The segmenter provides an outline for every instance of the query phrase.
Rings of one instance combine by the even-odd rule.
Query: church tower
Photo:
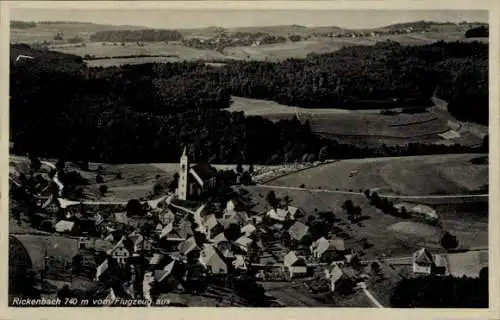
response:
[[[178,184],[177,193],[178,199],[183,200],[187,200],[187,191],[188,187],[187,183],[188,177],[188,158],[186,152],[186,148],[184,148],[183,153],[180,159],[180,166]]]

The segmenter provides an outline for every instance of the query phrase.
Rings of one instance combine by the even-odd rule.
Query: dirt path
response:
[[[391,195],[379,194],[379,196],[387,198],[406,199],[410,200],[413,199],[417,200],[420,199],[445,199],[468,198],[474,198],[481,199],[485,198],[488,199],[488,194],[469,194],[447,195],[420,195],[416,196],[398,195]],[[306,191],[310,192],[319,193],[326,193],[339,194],[361,196],[365,196],[365,194],[360,192],[340,191],[336,190],[322,189],[317,189],[294,187],[287,187],[283,186],[271,185],[265,184],[267,185],[257,185],[258,187],[263,188],[281,189],[288,190]]]

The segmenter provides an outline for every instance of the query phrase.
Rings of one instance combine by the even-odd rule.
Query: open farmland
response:
[[[295,116],[302,121],[309,120],[312,131],[333,139],[341,138],[344,143],[351,143],[359,146],[404,145],[411,142],[449,144],[456,143],[473,146],[481,144],[482,136],[471,131],[478,126],[460,124],[446,112],[439,107],[430,107],[425,112],[414,114],[401,113],[393,115],[382,115],[379,110],[350,110],[330,108],[303,108],[284,105],[271,101],[232,96],[233,103],[227,111],[234,112],[243,112],[247,115],[259,115],[271,120],[290,119]]]
[[[83,57],[87,55],[97,58],[110,58],[117,57],[121,58],[129,56],[158,56],[175,57],[187,60],[195,60],[199,59],[208,60],[226,59],[226,56],[212,50],[204,50],[192,48],[177,44],[168,44],[164,42],[146,42],[140,46],[135,43],[123,43],[125,44],[115,43],[88,42],[84,45],[78,44],[72,45],[68,44],[60,45],[55,45],[49,46],[50,50],[81,56]]]
[[[67,23],[61,22],[63,23],[47,23],[49,24],[39,23],[33,28],[22,29],[10,28],[10,43],[36,43],[46,41],[54,43],[63,42],[66,40],[54,41],[55,36],[60,32],[64,39],[79,37],[86,41],[88,40],[91,35],[99,31],[120,30],[137,30],[146,29],[145,27],[137,26],[127,26],[105,25],[86,23],[73,22]]]
[[[308,40],[293,42],[252,46],[247,46],[229,47],[224,49],[225,54],[243,59],[254,60],[281,60],[289,58],[305,58],[308,54],[317,53],[317,54],[335,52],[346,46],[365,45],[373,45],[378,42],[390,40],[398,42],[404,45],[418,45],[429,44],[438,40],[428,39],[422,36],[410,35],[388,35],[386,36],[363,37],[353,38],[316,38]]]
[[[332,190],[354,190],[377,189],[379,193],[405,195],[411,196],[479,193],[488,183],[488,164],[475,164],[472,160],[485,156],[477,154],[467,154],[465,155],[441,155],[406,157],[343,160],[285,176],[272,181],[273,185],[298,187],[303,184],[308,188],[320,188]]]

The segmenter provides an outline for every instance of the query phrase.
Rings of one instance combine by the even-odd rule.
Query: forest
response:
[[[95,33],[90,36],[90,41],[101,42],[139,42],[162,41],[179,41],[183,39],[181,33],[175,30],[151,29],[145,29],[141,30],[112,30],[100,31]]]
[[[469,278],[465,277],[459,278],[448,276],[441,277],[435,276],[401,280],[396,287],[392,294],[391,301],[391,306],[397,308],[488,308],[488,267],[481,269],[480,278]]]
[[[261,117],[228,112],[223,110],[231,105],[231,95],[273,100],[291,105],[354,108],[370,108],[370,101],[390,101],[388,107],[400,105],[425,106],[433,93],[449,101],[450,112],[459,117],[483,123],[488,119],[487,45],[476,43],[446,43],[417,47],[405,47],[390,42],[370,47],[345,48],[336,53],[310,56],[306,60],[290,59],[279,63],[257,62],[235,62],[219,68],[208,66],[201,62],[132,65],[108,68],[87,68],[80,57],[60,53],[35,50],[25,45],[11,45],[10,139],[14,146],[12,152],[73,160],[120,163],[177,161],[182,147],[188,145],[193,161],[206,160],[216,163],[243,163],[265,164],[300,161],[315,161],[322,158],[335,157],[347,158],[446,153],[482,152],[486,147],[474,148],[455,145],[451,146],[412,144],[403,147],[365,148],[319,137],[312,133],[307,122],[302,123],[295,119],[272,122]],[[35,59],[28,61],[15,61],[18,54],[32,55]]]

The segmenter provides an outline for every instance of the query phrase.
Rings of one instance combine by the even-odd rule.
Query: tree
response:
[[[137,199],[132,199],[130,200],[129,200],[126,207],[127,215],[130,216],[140,216],[144,214],[144,210],[142,205],[140,201]]]
[[[99,191],[101,195],[101,196],[105,196],[105,195],[108,191],[108,187],[105,185],[100,185],[99,187]]]
[[[442,236],[441,243],[442,247],[448,250],[454,249],[458,247],[458,242],[457,238],[448,232],[446,232],[443,237]]]
[[[97,174],[96,177],[96,183],[99,183],[100,184],[104,182],[104,181],[103,177],[99,174]]]
[[[320,149],[318,157],[319,161],[322,161],[327,160],[330,154],[330,150],[328,146],[325,146]]]
[[[238,162],[236,169],[237,173],[241,175],[243,172],[243,167],[241,163],[242,162]]]
[[[377,274],[381,271],[380,266],[377,262],[372,262],[371,267],[370,265],[371,269],[371,270],[373,274]]]
[[[227,240],[231,241],[235,241],[236,240],[240,237],[241,233],[241,229],[240,228],[237,224],[231,223],[228,228],[224,231],[224,234]]]
[[[254,166],[252,162],[249,166],[248,172],[252,175],[254,174]]]
[[[352,200],[345,200],[342,206],[342,209],[348,214],[352,213],[354,208],[354,206]]]
[[[240,183],[243,185],[250,185],[254,182],[252,182],[252,178],[249,172],[248,171],[244,171],[240,178]]]
[[[72,259],[72,270],[73,274],[78,274],[81,270],[83,262],[83,256],[80,254],[76,254]]]
[[[272,190],[270,190],[267,195],[266,198],[268,202],[271,207],[276,208],[277,204],[278,204],[278,200],[274,191]]]
[[[36,172],[40,170],[41,166],[41,162],[37,157],[31,156],[30,157],[30,167],[31,171]]]
[[[64,160],[63,159],[59,159],[56,164],[55,166],[58,172],[64,172],[65,168],[66,168],[66,164]]]

